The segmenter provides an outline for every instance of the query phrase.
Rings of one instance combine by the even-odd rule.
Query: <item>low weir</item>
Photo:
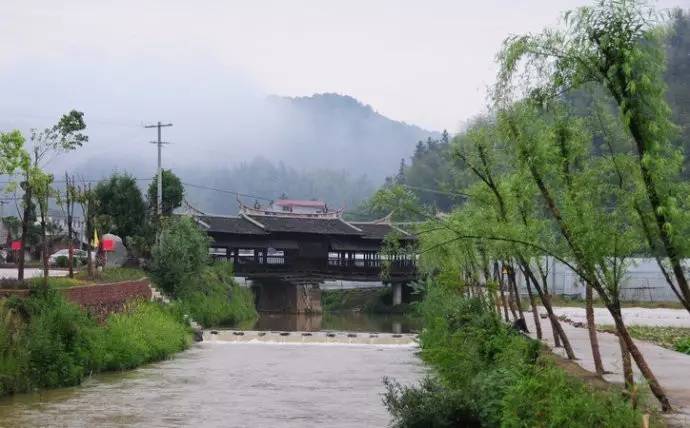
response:
[[[378,333],[348,332],[339,332],[323,331],[317,332],[295,331],[255,331],[233,330],[212,330],[204,332],[203,341],[216,342],[265,343],[292,344],[333,344],[388,345],[413,345],[417,343],[417,334]]]

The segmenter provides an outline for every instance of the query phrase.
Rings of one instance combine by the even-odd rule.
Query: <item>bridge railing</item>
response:
[[[416,271],[416,264],[414,260],[404,259],[387,261],[379,259],[344,259],[331,257],[326,260],[312,260],[308,261],[302,260],[296,262],[284,256],[262,256],[257,257],[251,256],[239,256],[234,266],[235,272],[241,274],[264,273],[288,273],[296,271],[309,271],[326,275],[331,274],[342,276],[357,275],[378,276],[388,262],[387,270],[392,275],[413,275]],[[233,257],[227,260],[233,263]]]

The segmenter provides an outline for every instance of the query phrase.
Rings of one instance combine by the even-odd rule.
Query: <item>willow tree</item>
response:
[[[576,88],[595,83],[605,89],[618,110],[618,118],[625,128],[636,156],[637,166],[642,179],[641,196],[636,212],[649,244],[669,285],[682,304],[690,311],[690,287],[682,266],[682,258],[688,255],[688,243],[684,238],[690,230],[688,187],[682,180],[683,151],[671,143],[677,130],[671,120],[672,112],[665,99],[664,69],[665,65],[663,41],[667,31],[658,15],[642,1],[601,0],[593,7],[584,7],[565,15],[565,27],[559,31],[547,30],[540,34],[509,38],[500,57],[502,67],[496,96],[503,101],[517,89],[542,99],[552,98]],[[515,85],[519,81],[524,85]]]
[[[511,159],[506,157],[506,145],[493,124],[487,122],[473,127],[464,138],[455,139],[453,155],[461,161],[461,165],[474,173],[477,178],[477,185],[484,188],[489,197],[485,199],[485,221],[498,223],[505,232],[497,234],[498,228],[483,235],[497,240],[504,239],[507,245],[506,254],[507,259],[514,258],[530,284],[534,286],[549,317],[553,329],[555,344],[562,342],[569,358],[574,359],[575,355],[567,337],[552,307],[549,296],[545,291],[546,283],[545,275],[540,278],[534,273],[529,254],[537,249],[536,243],[527,248],[517,241],[528,241],[529,237],[526,229],[533,225],[525,217],[524,198],[519,199],[515,198],[515,181],[512,175],[514,167]],[[480,193],[477,188],[469,191],[473,195],[472,203],[481,202],[476,196]],[[511,279],[516,294],[514,275]],[[537,313],[532,300],[533,315]],[[534,324],[538,325],[538,316]],[[535,262],[540,263],[539,256]],[[547,254],[542,252],[542,257]]]
[[[536,106],[529,102],[522,102],[501,113],[501,127],[511,140],[521,169],[529,176],[539,190],[545,210],[568,247],[574,262],[571,268],[588,284],[595,290],[611,314],[621,341],[623,356],[629,352],[665,410],[670,410],[670,405],[664,392],[630,335],[623,321],[619,297],[621,280],[625,272],[625,260],[638,250],[639,237],[629,223],[625,200],[631,192],[610,182],[614,178],[609,163],[592,156],[586,149],[591,146],[591,140],[573,118],[565,122],[555,113]]]

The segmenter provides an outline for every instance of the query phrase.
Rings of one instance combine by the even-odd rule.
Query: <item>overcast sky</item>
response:
[[[54,64],[74,63],[94,74],[106,69],[127,67],[133,73],[151,80],[151,91],[160,91],[167,79],[180,80],[189,64],[201,64],[188,78],[203,80],[206,64],[215,70],[214,84],[220,84],[217,76],[220,71],[234,91],[297,96],[323,92],[334,92],[351,95],[389,117],[436,130],[445,128],[454,130],[484,108],[486,86],[492,83],[495,73],[494,56],[506,35],[540,30],[543,26],[556,24],[561,12],[586,3],[580,0],[483,0],[477,1],[445,0],[355,0],[151,1],[3,0],[0,4],[0,72],[19,80],[28,66],[37,74],[51,74]],[[32,103],[0,95],[0,107],[19,116],[33,114]],[[156,112],[144,113],[147,117],[132,117],[124,110],[112,114],[125,122],[158,120]],[[690,0],[662,0],[656,4],[662,8],[674,6],[690,7]],[[78,91],[79,87],[70,86],[63,92]]]

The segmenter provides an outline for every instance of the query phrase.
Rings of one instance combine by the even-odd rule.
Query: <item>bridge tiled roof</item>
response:
[[[412,235],[406,233],[390,223],[364,222],[347,222],[338,218],[316,218],[269,216],[251,216],[243,214],[237,217],[204,215],[200,215],[196,217],[209,232],[222,233],[237,235],[267,235],[273,233],[298,233],[328,235],[347,236],[382,241],[385,236],[393,231],[398,230],[403,240],[414,239]]]
[[[261,216],[250,216],[250,218],[264,226],[264,230],[268,232],[287,232],[317,234],[336,235],[362,235],[363,233],[356,228],[345,222],[339,219],[303,218]]]
[[[248,235],[265,235],[267,232],[247,219],[240,217],[233,217],[217,216],[204,215],[196,217],[208,227],[207,231],[212,232]]]

